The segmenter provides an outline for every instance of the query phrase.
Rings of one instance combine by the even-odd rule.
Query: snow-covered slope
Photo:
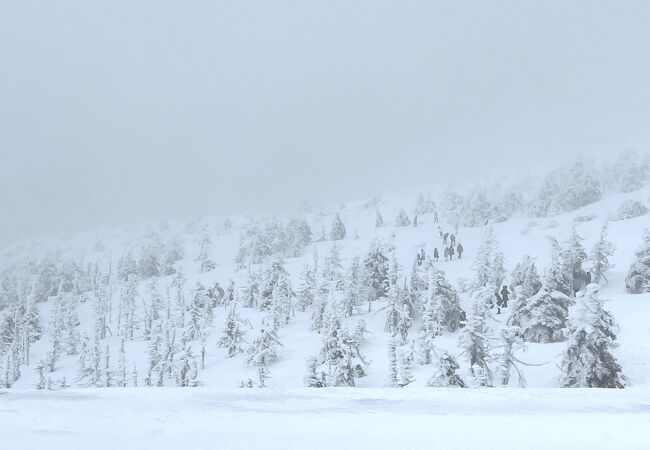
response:
[[[111,269],[107,335],[101,350],[109,349],[111,371],[117,371],[121,339],[118,327],[121,283],[116,275],[119,259],[137,242],[153,236],[164,241],[177,240],[184,250],[184,257],[173,266],[186,278],[183,290],[186,299],[190,299],[198,282],[207,288],[218,282],[225,288],[233,280],[239,303],[238,312],[243,319],[245,347],[252,343],[267,313],[241,305],[249,270],[237,270],[234,263],[245,227],[251,218],[241,216],[224,220],[216,218],[190,222],[175,222],[128,230],[109,230],[75,236],[63,241],[37,243],[29,250],[18,248],[8,252],[54,253],[60,258],[68,258],[101,266],[105,277]],[[336,242],[325,240],[310,244],[299,258],[284,258],[284,266],[290,275],[294,291],[298,289],[301,270],[306,263],[313,266],[315,256],[321,264],[333,245],[338,246],[344,271],[355,256],[364,256],[376,241],[393,247],[396,260],[402,269],[399,277],[408,277],[417,252],[421,247],[429,257],[435,248],[443,249],[438,226],[447,233],[456,231],[441,215],[441,223],[435,223],[433,214],[418,215],[418,226],[394,227],[392,221],[402,208],[411,209],[416,196],[408,193],[384,198],[380,206],[386,225],[376,228],[376,208],[356,202],[305,215],[315,235],[328,234],[333,215],[339,212],[347,229],[347,238]],[[608,238],[617,248],[611,260],[614,266],[600,294],[620,325],[616,353],[630,386],[650,385],[650,294],[628,295],[625,291],[624,279],[644,230],[649,226],[648,215],[635,218],[610,222]],[[549,237],[564,241],[575,224],[587,251],[598,238],[601,227],[622,202],[631,199],[647,202],[650,197],[649,187],[630,193],[613,195],[575,211],[547,218],[514,217],[505,222],[492,224],[499,250],[504,254],[507,273],[527,254],[534,257],[541,272],[551,260]],[[321,353],[323,336],[311,331],[311,308],[304,312],[294,309],[289,323],[279,329],[278,358],[269,365],[271,376],[265,384],[272,388],[302,388],[307,373],[306,360]],[[224,330],[227,314],[226,308],[220,305],[214,312],[214,320],[205,344],[205,368],[198,371],[197,383],[206,387],[234,388],[249,378],[256,380],[258,371],[247,364],[246,352],[228,359],[225,349],[216,346]],[[357,379],[357,387],[383,387],[386,383],[389,365],[387,351],[391,335],[384,331],[386,298],[373,302],[371,313],[365,306],[345,320],[351,329],[363,320],[368,331],[361,349],[368,364],[365,377]],[[528,387],[558,387],[559,366],[566,342],[545,344],[530,343],[516,356],[528,365],[521,365]],[[440,260],[436,265],[454,286],[463,286],[463,280],[472,280],[475,261],[485,226],[457,229],[457,239],[465,249],[462,259]],[[32,388],[40,382],[36,368],[52,348],[55,299],[51,298],[39,306],[43,337],[31,346],[29,364],[20,367],[21,377],[14,383],[13,388]],[[141,339],[141,325],[134,340],[125,340],[125,355],[129,373],[135,365],[138,385],[144,385],[151,341]],[[47,369],[45,375],[55,389],[64,381],[67,386],[81,386],[88,382],[79,378],[79,355],[62,354],[51,373]],[[96,320],[95,303],[92,299],[78,304],[78,334],[93,337]],[[463,374],[468,372],[467,362],[458,343],[460,332],[444,333],[436,338],[435,346],[457,356]],[[202,239],[208,233],[212,243],[208,256],[215,262],[213,271],[200,272],[198,258]],[[136,320],[139,324],[145,317],[151,279],[139,281]],[[413,364],[413,382],[405,388],[423,387],[432,374],[432,366]],[[156,277],[156,285],[165,302],[173,297],[175,275]],[[493,316],[489,324],[496,336],[510,313],[504,309],[503,314]],[[409,331],[409,340],[416,340],[421,321],[416,320]],[[471,302],[470,295],[461,293],[461,306],[468,311]],[[190,345],[196,358],[201,346],[198,340]],[[266,264],[253,264],[251,271],[262,270]]]

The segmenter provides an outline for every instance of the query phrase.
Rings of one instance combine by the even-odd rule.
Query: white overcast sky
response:
[[[336,202],[388,191],[433,184],[435,180],[551,163],[575,154],[608,154],[630,147],[647,152],[650,141],[650,1],[323,1],[0,1],[0,241],[41,233],[69,231],[152,219],[228,213],[257,208],[264,211],[289,208],[308,196],[316,203]]]

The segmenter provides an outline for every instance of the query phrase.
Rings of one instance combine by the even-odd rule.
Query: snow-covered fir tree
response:
[[[541,287],[541,279],[537,271],[534,258],[528,255],[525,255],[521,262],[517,263],[510,276],[511,280],[510,285],[514,293],[517,292],[517,288],[521,287],[520,295],[524,298],[529,298],[536,294]]]
[[[300,276],[300,284],[296,296],[296,307],[299,311],[303,312],[313,304],[316,294],[316,278],[314,272],[308,264],[304,264]]]
[[[293,308],[291,300],[293,295],[289,278],[287,277],[279,277],[277,282],[274,287],[272,294],[272,302],[273,304],[272,311],[275,323],[281,326],[288,324],[293,312]]]
[[[164,306],[162,297],[159,292],[155,279],[149,286],[149,303],[147,306],[143,319],[143,337],[148,340],[151,339],[152,332],[155,326],[157,326],[162,319],[162,317]],[[105,334],[100,336],[102,340],[105,336]]]
[[[491,358],[490,329],[487,324],[490,314],[487,306],[495,290],[495,286],[489,284],[484,287],[475,291],[473,297],[472,306],[467,315],[467,322],[461,333],[460,343],[468,360],[470,367],[470,371],[478,386],[492,386],[492,372],[490,366]]]
[[[198,385],[198,366],[194,355],[189,345],[185,342],[176,362],[174,366],[174,374],[176,381],[176,386],[183,387],[193,387]]]
[[[572,277],[573,269],[569,266],[566,265],[567,261],[565,258],[561,258],[561,253],[562,251],[558,242],[555,238],[549,238],[552,246],[551,255],[551,261],[545,273],[543,282],[549,292],[559,291],[568,297],[573,294],[573,282]]]
[[[335,313],[329,315],[326,331],[323,337],[323,345],[317,362],[326,374],[324,380],[327,386],[356,386],[355,379],[366,375],[364,367],[368,364],[361,353],[360,348],[361,344],[357,339],[356,335],[343,327],[341,318]],[[318,367],[315,371],[310,368],[309,378],[313,377],[313,372],[318,373]],[[312,378],[311,383],[316,382]]]
[[[322,275],[324,279],[331,283],[335,290],[341,290],[343,287],[343,269],[341,261],[340,252],[338,245],[335,242],[330,248],[324,262]]]
[[[437,360],[437,367],[435,373],[427,382],[427,386],[432,387],[454,387],[465,388],[466,385],[462,378],[455,372],[460,368],[460,366],[455,357],[444,351]]]
[[[333,220],[331,227],[329,236],[332,241],[336,241],[345,239],[346,235],[346,229],[341,218],[340,214],[337,212]]]
[[[650,292],[650,227],[644,232],[642,245],[635,251],[635,260],[632,262],[625,280],[627,291],[632,294],[638,294],[648,292]]]
[[[207,295],[207,291],[203,285],[199,282],[197,282],[187,313],[187,320],[185,321],[184,338],[190,341],[201,338],[204,333],[206,325],[211,322],[212,308]]]
[[[560,261],[562,269],[569,277],[571,281],[571,296],[586,286],[588,280],[587,275],[583,267],[583,263],[587,258],[587,254],[581,243],[583,239],[577,232],[577,227],[574,226],[570,235],[560,253]]]
[[[329,297],[331,289],[326,280],[322,279],[318,288],[312,308],[311,321],[311,330],[316,332],[321,333],[326,323],[326,317],[329,306]]]
[[[364,260],[364,264],[367,276],[366,282],[369,289],[370,299],[375,300],[386,296],[388,292],[388,280],[389,264],[388,259],[377,242],[374,242],[369,252]]]
[[[384,226],[384,220],[382,215],[380,211],[378,210],[376,211],[375,222],[375,228],[380,228]]]
[[[137,318],[136,314],[137,308],[136,304],[137,288],[137,282],[135,278],[130,278],[122,284],[119,301],[118,314],[118,322],[117,326],[119,335],[131,340],[133,340],[135,336],[135,332],[137,328]]]
[[[405,287],[397,284],[392,284],[389,288],[388,299],[386,310],[385,331],[390,333],[394,337],[398,337],[401,343],[405,343],[407,339],[409,330],[412,324],[414,315],[414,309],[411,296]]]
[[[602,227],[599,239],[593,244],[589,258],[586,265],[590,275],[590,281],[599,284],[607,283],[607,279],[606,276],[612,266],[610,259],[616,249],[610,241],[606,240],[607,232],[607,222]]]
[[[258,382],[260,387],[265,387],[266,380],[271,375],[268,367],[270,363],[277,359],[277,351],[279,346],[282,346],[277,333],[277,329],[273,325],[273,318],[266,318],[262,325],[258,335],[250,346],[247,351],[248,358],[247,362],[249,366],[256,368],[258,372]]]
[[[258,306],[261,311],[271,311],[274,306],[274,291],[276,291],[276,286],[279,286],[286,291],[282,293],[291,299],[292,293],[289,275],[281,259],[275,259],[262,277]]]
[[[514,371],[517,375],[518,387],[526,387],[526,381],[518,364],[522,363],[515,357],[514,352],[525,348],[523,339],[521,337],[521,330],[515,326],[505,326],[501,331],[501,350],[497,358],[497,368],[496,373],[498,383],[503,386],[507,386],[510,382],[512,372]]]
[[[599,285],[593,283],[588,285],[586,293],[579,295],[576,314],[573,318],[568,345],[563,358],[561,368],[562,373],[560,385],[564,387],[619,388],[623,388],[625,384],[621,366],[612,353],[612,349],[615,345],[617,325],[611,313],[604,309],[602,300],[598,296]]]
[[[480,288],[490,284],[497,286],[498,280],[494,276],[500,274],[500,268],[496,266],[497,250],[497,245],[492,226],[488,226],[484,231],[474,264],[472,266],[476,273],[475,278],[475,287]]]
[[[410,362],[405,356],[404,346],[397,339],[393,338],[388,341],[388,375],[386,381],[386,387],[402,387],[406,386],[414,381],[410,369]]]
[[[344,315],[349,317],[360,312],[361,306],[368,299],[367,290],[364,281],[364,269],[361,264],[360,258],[358,256],[353,258],[350,266],[344,280],[344,289],[341,306],[344,312]]]
[[[199,271],[203,273],[211,271],[216,268],[216,264],[211,256],[213,251],[213,244],[209,234],[205,233],[204,234],[201,239],[200,244],[199,254],[197,260],[199,263]]]
[[[260,283],[259,276],[252,272],[250,265],[248,268],[247,277],[242,289],[240,297],[242,299],[243,307],[248,308],[255,308],[258,306],[258,302],[260,293]]]
[[[129,382],[129,375],[127,367],[126,353],[125,342],[125,338],[122,338],[120,342],[118,361],[118,367],[116,375],[116,385],[120,387],[127,387]]]
[[[414,209],[414,214],[417,215],[430,214],[435,212],[436,208],[435,202],[432,199],[429,193],[426,194],[420,193],[417,195],[416,205]]]
[[[406,227],[411,225],[411,222],[405,210],[402,207],[399,212],[395,220],[395,226],[398,227]]]
[[[224,329],[221,337],[217,344],[219,347],[227,349],[227,357],[231,358],[239,353],[245,352],[243,346],[245,342],[244,339],[246,332],[244,328],[244,323],[237,313],[235,304],[233,305],[228,312]]]
[[[303,219],[290,219],[286,227],[286,238],[287,242],[284,246],[284,255],[287,257],[298,257],[303,255],[304,249],[312,243],[312,232],[308,223]]]
[[[433,270],[428,270],[428,282],[429,288],[427,291],[427,298],[425,302],[421,328],[419,338],[419,355],[421,364],[430,364],[433,362],[435,350],[435,338],[442,333],[442,327],[440,323],[440,306],[438,302],[439,297],[435,295],[435,289],[433,288],[435,284],[434,274]]]
[[[571,301],[569,297],[561,292],[552,289],[544,283],[542,287],[533,297],[518,300],[513,307],[511,315],[508,320],[508,324],[520,328],[524,340],[528,342],[541,343],[557,342],[564,339],[563,331],[567,325],[569,305]]]
[[[436,267],[432,266],[428,269],[431,272],[430,283],[428,287],[431,296],[435,298],[439,326],[443,329],[449,332],[455,332],[460,328],[463,311],[460,305],[460,301],[457,293],[453,286],[446,280],[444,272]]]
[[[305,379],[305,386],[313,388],[321,388],[327,386],[327,376],[320,366],[317,358],[314,357],[307,360],[307,365],[308,373]]]

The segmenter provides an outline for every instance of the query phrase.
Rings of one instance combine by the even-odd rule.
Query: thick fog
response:
[[[627,148],[650,149],[650,3],[645,1],[407,2],[370,0],[361,2],[213,1],[171,2],[0,1],[0,242],[46,232],[64,232],[161,218],[221,214],[256,209],[266,211],[292,207],[308,196],[315,203],[327,203],[480,175],[547,164],[578,154],[611,154]]]

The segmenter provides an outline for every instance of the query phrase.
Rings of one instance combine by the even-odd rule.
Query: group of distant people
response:
[[[445,261],[449,261],[453,260],[454,255],[457,255],[457,259],[462,259],[462,255],[464,251],[464,248],[460,242],[456,243],[456,234],[447,232],[445,234],[439,226],[438,228],[439,235],[442,239],[444,248],[443,251],[443,256]],[[419,267],[425,260],[425,252],[423,248],[417,251],[416,262]],[[433,261],[438,262],[440,258],[440,254],[437,246],[433,251]]]
[[[456,243],[456,236],[454,233],[444,232],[441,227],[438,227],[439,235],[442,239],[444,247],[443,254],[445,261],[452,261],[455,254],[458,259],[462,259],[462,255],[465,250],[460,242]],[[434,261],[438,262],[439,258],[439,253],[437,247],[434,250]]]

